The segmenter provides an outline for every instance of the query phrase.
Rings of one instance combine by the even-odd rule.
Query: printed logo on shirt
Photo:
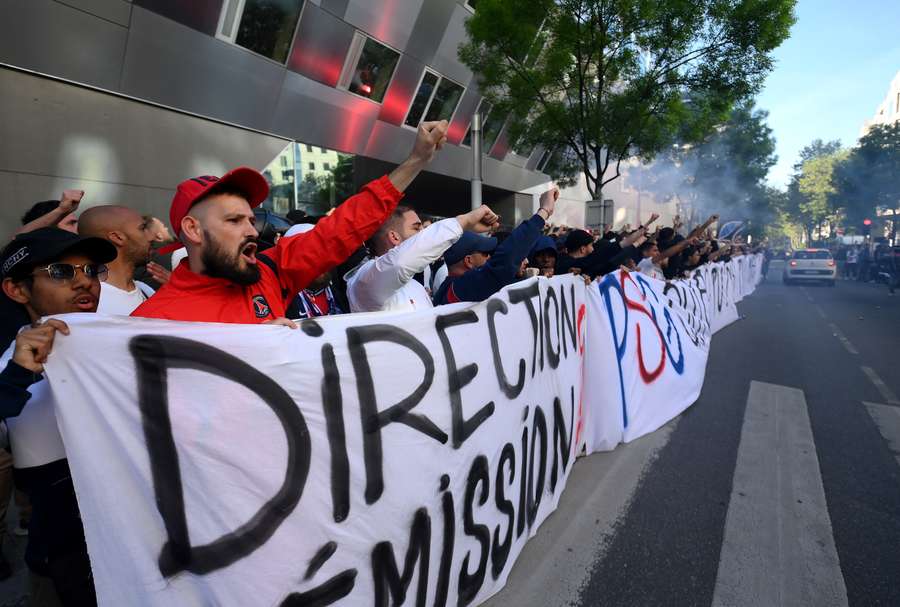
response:
[[[270,307],[263,295],[254,295],[252,301],[256,318],[267,318],[271,313]]]

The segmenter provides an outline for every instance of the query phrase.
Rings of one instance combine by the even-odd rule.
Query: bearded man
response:
[[[393,212],[405,190],[446,141],[447,121],[421,123],[411,155],[390,174],[370,183],[308,231],[280,239],[276,246],[258,253],[258,233],[254,226],[253,208],[262,203],[268,195],[268,183],[258,171],[248,168],[234,169],[221,178],[204,176],[186,180],[179,185],[170,210],[170,222],[179,240],[187,249],[187,261],[178,265],[167,284],[133,312],[133,316],[195,321],[243,323],[274,323],[295,326],[283,316],[295,296],[320,276],[345,260],[365,242]]]

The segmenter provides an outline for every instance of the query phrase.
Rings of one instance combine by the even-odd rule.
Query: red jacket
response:
[[[242,286],[225,279],[192,273],[187,262],[181,263],[173,272],[170,280],[133,312],[132,316],[177,320],[255,324],[284,316],[287,305],[294,296],[320,275],[344,261],[364,243],[392,213],[403,196],[385,176],[368,184],[357,194],[335,209],[331,215],[320,220],[313,230],[279,240],[276,246],[259,253],[272,259],[278,268],[277,273],[265,263],[258,262],[261,279],[253,286]]]

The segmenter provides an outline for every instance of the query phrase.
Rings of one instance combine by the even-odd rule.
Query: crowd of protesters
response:
[[[881,282],[888,285],[890,294],[893,295],[900,284],[900,246],[891,246],[887,241],[881,242],[869,242],[831,247],[832,254],[837,263],[840,277],[846,280],[871,283]]]
[[[56,334],[70,331],[60,319],[40,320],[73,311],[190,321],[275,324],[296,329],[296,320],[344,313],[420,309],[449,303],[482,301],[513,282],[533,276],[575,273],[588,281],[620,268],[665,280],[683,277],[703,264],[749,253],[748,246],[716,241],[709,230],[717,216],[682,236],[678,226],[653,227],[658,215],[634,229],[591,231],[550,226],[559,192],[554,187],[541,196],[537,212],[510,231],[501,231],[501,218],[487,206],[439,222],[421,218],[412,207],[399,204],[405,190],[446,141],[447,123],[423,123],[409,158],[390,173],[370,183],[328,215],[317,219],[292,211],[285,230],[259,223],[253,211],[269,196],[267,180],[254,169],[237,168],[220,177],[198,176],[180,183],[171,204],[169,224],[120,205],[95,206],[75,215],[84,192],[67,189],[58,201],[38,202],[23,218],[23,226],[2,251],[2,341],[9,346],[0,362],[0,415],[8,426],[9,450],[0,449],[0,526],[15,486],[20,532],[30,535],[25,558],[33,577],[32,598],[54,595],[43,604],[90,605],[96,601],[77,502],[54,412],[54,398],[42,374]],[[10,576],[10,565],[0,555],[0,579]]]

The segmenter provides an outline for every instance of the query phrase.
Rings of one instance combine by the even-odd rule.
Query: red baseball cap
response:
[[[193,205],[215,187],[231,186],[245,194],[252,209],[258,206],[267,198],[269,191],[269,186],[264,176],[257,170],[247,167],[238,167],[228,172],[221,177],[207,175],[190,178],[180,183],[173,198],[170,209],[170,222],[176,238],[180,238],[182,220],[189,212]],[[182,246],[181,242],[177,242],[161,248],[158,252],[167,253],[176,250]]]

